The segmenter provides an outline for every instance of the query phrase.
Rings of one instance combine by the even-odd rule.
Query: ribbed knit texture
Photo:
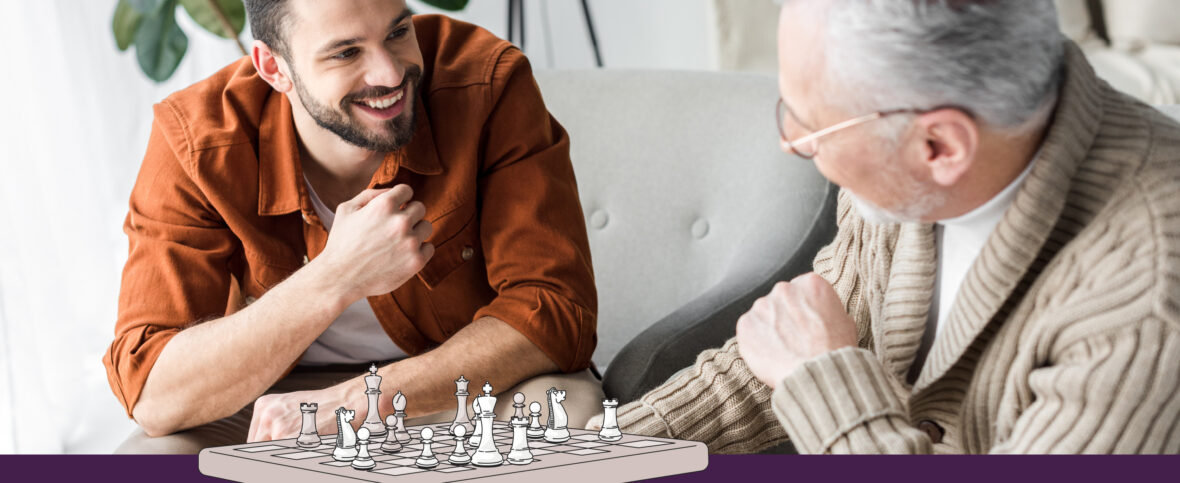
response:
[[[712,452],[753,452],[790,438],[800,453],[1180,453],[1180,126],[1154,109],[1117,92],[1098,79],[1075,46],[1069,44],[1065,79],[1054,117],[1036,165],[969,272],[913,387],[905,382],[925,329],[936,271],[933,224],[866,225],[842,194],[838,212],[839,235],[815,258],[815,270],[832,283],[859,327],[860,348],[844,348],[809,361],[770,390],[749,372],[732,339],[720,349],[703,352],[694,365],[618,412],[624,432],[663,435],[706,442]],[[929,425],[918,422],[936,423],[943,432],[934,442]]]

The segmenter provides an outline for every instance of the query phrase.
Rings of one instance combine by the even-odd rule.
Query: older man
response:
[[[1078,49],[1058,34],[1051,0],[934,1],[930,0],[787,1],[779,25],[782,149],[813,160],[826,177],[843,187],[838,210],[838,236],[815,258],[815,272],[777,286],[738,321],[736,339],[700,355],[694,365],[618,412],[624,431],[706,441],[713,452],[750,452],[790,438],[799,451],[811,453],[1157,453],[1180,450],[1180,126],[1097,79]]]

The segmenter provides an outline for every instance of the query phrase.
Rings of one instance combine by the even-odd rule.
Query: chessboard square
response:
[[[462,471],[472,470],[475,468],[468,466],[449,466],[442,468],[436,469],[435,471],[444,473],[448,473]]]
[[[581,435],[573,436],[572,439],[580,440],[585,441],[597,441],[599,438],[597,434],[583,434]]]
[[[420,455],[421,451],[415,451],[411,450],[409,451],[404,451],[395,453],[396,456],[403,457],[415,458]]]
[[[398,476],[426,471],[425,469],[422,469],[415,466],[398,466],[394,467],[386,468],[378,470],[373,470],[374,473],[377,473],[394,476]]]
[[[643,448],[670,444],[672,443],[664,441],[646,440],[640,440],[636,441],[632,441],[627,443],[622,443],[618,446],[624,446],[634,448]]]
[[[270,444],[272,445],[266,445],[243,448],[237,448],[236,451],[248,452],[249,453],[268,451],[279,449],[292,449],[289,447],[276,445]]]
[[[384,462],[391,465],[402,466],[414,466],[417,458],[399,457],[398,458],[390,459],[385,460]]]
[[[544,449],[530,449],[530,452],[535,456],[545,455],[549,454],[553,454],[555,452]]]
[[[295,460],[300,460],[312,458],[325,456],[323,453],[311,451],[302,451],[304,452],[289,453],[279,454],[273,455],[277,457]]]
[[[570,451],[566,454],[572,454],[576,455],[583,456],[602,453],[606,453],[608,451],[586,448],[588,449],[582,449],[575,451]]]
[[[542,441],[529,441],[530,448],[545,448],[555,446],[555,444]]]
[[[584,448],[593,448],[603,446],[607,446],[607,444],[605,443],[594,441],[588,441],[584,442],[570,444],[570,446],[574,446]]]
[[[337,467],[350,466],[352,462],[348,461],[341,461],[331,460],[333,461],[322,462],[321,464],[329,466]]]
[[[375,455],[371,457],[375,461],[382,462],[386,462],[388,461],[403,458],[396,455]]]

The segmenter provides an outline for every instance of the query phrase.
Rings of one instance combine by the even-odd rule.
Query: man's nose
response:
[[[402,83],[406,70],[403,64],[391,53],[382,52],[378,55],[370,56],[370,62],[366,69],[365,80],[366,84],[372,86],[380,86],[395,87]]]

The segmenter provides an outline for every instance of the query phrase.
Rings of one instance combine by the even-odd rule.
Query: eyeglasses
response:
[[[776,108],[776,118],[781,139],[795,155],[809,160],[818,154],[818,139],[826,135],[854,126],[895,114],[906,113],[920,114],[943,108],[941,107],[929,110],[913,109],[894,109],[879,111],[844,121],[793,140],[789,140],[784,130],[783,121],[784,117],[789,114],[799,124],[798,118],[790,110],[780,96]]]

